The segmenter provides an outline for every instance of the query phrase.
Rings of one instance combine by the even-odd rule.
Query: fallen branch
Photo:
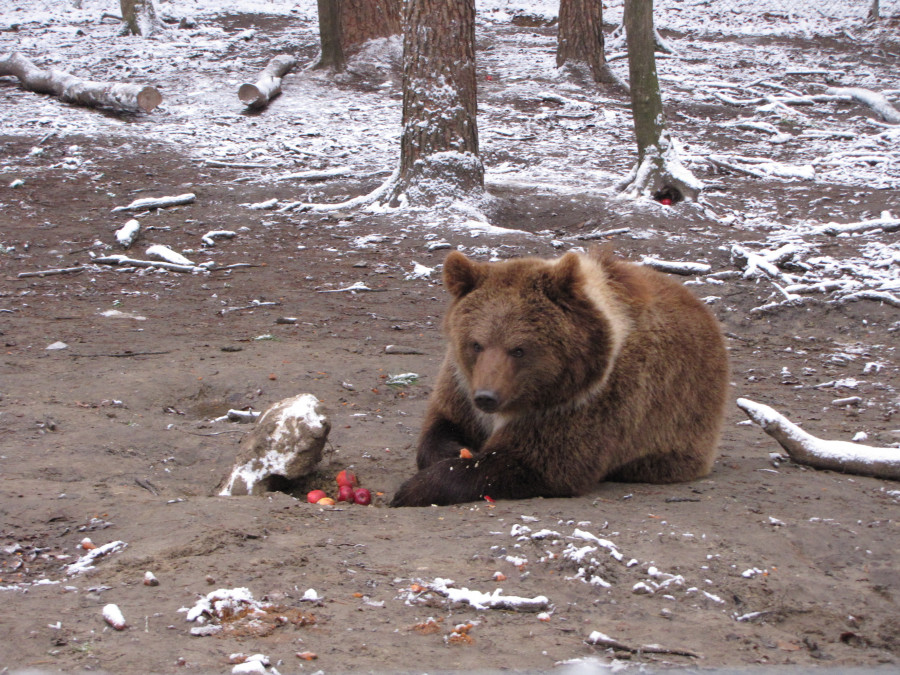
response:
[[[546,596],[538,596],[534,598],[527,598],[516,596],[504,596],[499,588],[488,594],[464,588],[460,589],[452,588],[453,580],[436,578],[433,583],[427,585],[428,589],[448,598],[452,602],[467,603],[477,610],[490,609],[498,609],[523,612],[538,612],[547,609],[550,603]]]
[[[186,193],[181,195],[157,198],[143,198],[135,200],[127,206],[114,207],[111,212],[132,211],[146,209],[155,209],[192,203],[196,198],[195,194],[191,193]]]
[[[588,645],[603,647],[638,654],[644,653],[655,654],[666,654],[682,656],[694,658],[702,658],[699,654],[687,650],[666,648],[658,645],[647,645],[636,647],[625,644],[598,631],[593,631],[585,641]]]
[[[759,425],[783,447],[794,462],[818,469],[823,469],[900,481],[900,449],[874,447],[850,442],[819,439],[801,429],[771,407],[742,398],[737,400],[737,404],[753,422]]]
[[[282,78],[296,66],[297,61],[295,57],[288,55],[279,55],[270,60],[268,64],[259,75],[256,83],[243,83],[238,90],[238,97],[244,104],[251,108],[264,108],[270,101],[281,93],[281,86]]]
[[[778,177],[783,178],[798,178],[804,180],[814,180],[816,171],[812,165],[790,165],[766,159],[723,155],[711,155],[705,158],[711,165],[743,173],[760,178]]]
[[[888,100],[885,96],[876,92],[862,88],[830,88],[826,91],[826,95],[840,96],[849,97],[868,106],[875,112],[886,122],[893,124],[900,124],[900,112]]]
[[[67,102],[94,107],[110,107],[117,110],[148,113],[155,109],[162,101],[162,96],[156,88],[149,86],[100,82],[82,79],[64,71],[53,69],[42,70],[18,52],[14,52],[4,58],[0,58],[0,76],[16,76],[25,90],[53,95]]]
[[[185,272],[190,273],[204,271],[208,271],[206,267],[198,266],[177,264],[163,261],[155,261],[134,259],[124,255],[111,255],[92,259],[92,263],[110,265],[143,267],[147,268],[154,267],[165,269],[172,271]]]
[[[662,272],[684,276],[701,275],[709,273],[712,269],[710,264],[690,262],[676,262],[659,260],[645,255],[641,260],[641,264]]]
[[[23,278],[40,277],[73,273],[77,273],[85,270],[85,266],[76,266],[78,267],[63,268],[59,268],[29,272],[18,273],[17,278]]]
[[[861,232],[880,229],[886,232],[892,232],[900,230],[900,219],[892,217],[890,211],[883,211],[880,218],[852,223],[843,224],[831,223],[815,228],[814,232],[818,234],[825,234],[835,236],[839,234]]]
[[[275,180],[303,180],[312,181],[325,180],[333,178],[347,176],[351,174],[353,170],[349,167],[337,167],[333,168],[316,171],[307,171],[284,174],[273,178]]]
[[[386,289],[374,289],[370,288],[363,282],[357,282],[345,288],[319,290],[316,292],[323,293],[357,292],[380,292],[388,290]]]
[[[371,192],[343,202],[334,204],[319,204],[300,202],[292,202],[280,208],[278,212],[286,212],[297,210],[302,212],[309,211],[319,212],[344,210],[372,205],[391,190],[396,184],[399,178],[400,172],[399,166],[383,184]]]

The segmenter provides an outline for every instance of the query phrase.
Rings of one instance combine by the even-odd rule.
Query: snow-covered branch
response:
[[[741,398],[736,403],[750,419],[776,440],[787,452],[793,461],[819,469],[824,469],[894,480],[900,480],[900,448],[880,448],[845,441],[823,440],[806,432],[769,406]]]
[[[868,106],[875,112],[886,122],[892,124],[900,124],[900,112],[890,102],[885,96],[876,92],[862,88],[831,88],[827,90],[826,95],[831,95],[851,98]]]

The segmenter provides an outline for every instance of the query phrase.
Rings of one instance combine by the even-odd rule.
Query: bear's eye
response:
[[[471,346],[473,352],[477,353],[481,353],[482,352],[484,348],[481,344],[477,342],[473,342]]]
[[[524,357],[525,353],[524,349],[520,347],[510,350],[509,354],[514,358],[520,358]]]

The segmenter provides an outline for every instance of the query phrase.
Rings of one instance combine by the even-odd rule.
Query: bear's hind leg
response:
[[[660,484],[682,482],[699,478],[707,475],[711,470],[715,457],[715,446],[709,449],[675,452],[651,455],[635,460],[615,469],[607,475],[606,480],[622,482],[653,483]]]

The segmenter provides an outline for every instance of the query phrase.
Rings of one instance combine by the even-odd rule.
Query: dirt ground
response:
[[[2,511],[0,663],[7,668],[102,669],[115,673],[225,671],[232,653],[266,653],[280,672],[406,671],[492,669],[546,670],[563,661],[594,656],[656,665],[739,666],[752,664],[869,665],[900,663],[897,485],[811,469],[769,460],[778,447],[732,407],[713,474],[692,484],[665,486],[605,484],[586,497],[394,510],[384,504],[413,467],[415,433],[443,350],[439,327],[445,296],[438,282],[404,280],[411,260],[435,267],[445,252],[425,250],[435,233],[406,217],[354,214],[351,218],[250,212],[235,205],[279,195],[232,183],[234,169],[199,170],[166,147],[150,145],[137,155],[91,140],[81,146],[99,176],[93,185],[72,178],[64,165],[37,173],[12,197],[4,187],[4,253],[1,328],[4,347],[0,422]],[[769,402],[822,436],[845,438],[864,427],[874,444],[897,441],[897,311],[869,302],[809,306],[750,319],[747,310],[761,302],[755,282],[738,279],[718,288],[715,308],[729,337],[736,396]],[[327,486],[339,468],[351,467],[377,496],[372,506],[318,507],[278,492],[266,498],[212,496],[213,487],[231,466],[245,426],[210,420],[232,408],[265,406],[306,391],[326,402],[334,425],[321,474],[310,482]],[[197,275],[94,267],[68,275],[18,278],[18,273],[84,264],[111,239],[110,207],[145,186],[151,175],[159,195],[195,191],[197,203],[157,212],[152,239],[184,251],[209,229],[248,229],[205,254],[249,266]],[[238,588],[315,616],[314,625],[272,624],[265,630],[195,638],[180,610],[216,588]],[[687,223],[654,207],[622,221],[658,233],[649,239],[619,238],[613,242],[623,256],[649,252],[670,260],[703,259],[724,270],[730,263],[718,243],[741,234],[711,223]],[[573,237],[603,205],[595,200],[509,194],[495,222],[542,230],[551,211],[557,232]],[[474,609],[423,590],[437,578],[451,578],[459,588],[549,599],[551,615]],[[578,529],[612,541],[625,559],[601,556],[588,570],[611,584],[607,588],[575,578],[582,566],[561,554]],[[861,378],[865,362],[883,363],[878,383],[859,384],[868,406],[833,408],[834,391],[813,385],[841,378]],[[128,547],[98,560],[93,571],[66,574],[86,535],[97,545],[123,540]],[[584,643],[593,630],[633,647],[652,643],[701,655],[615,653]],[[511,234],[500,238],[505,255],[554,254],[547,240]],[[107,602],[119,606],[130,626],[120,633],[107,627],[100,614]],[[378,231],[385,241],[341,255],[346,240]],[[25,157],[36,139],[4,138],[3,152]],[[670,579],[675,581],[649,595],[632,592],[637,582]],[[416,385],[385,387],[386,375],[420,373]],[[360,281],[378,292],[321,293]],[[466,233],[440,232],[449,245],[472,245]],[[67,149],[51,138],[42,145],[51,157],[65,157]],[[413,354],[386,354],[389,344],[415,347]],[[456,625],[469,623],[468,639],[450,639]],[[538,540],[517,526],[557,533]],[[161,581],[155,588],[141,583],[147,569]],[[307,650],[319,657],[308,663],[295,655]],[[300,602],[310,588],[321,600]],[[698,237],[680,237],[689,225]],[[59,340],[67,349],[46,350]]]
[[[681,485],[602,484],[584,498],[527,500],[418,509],[388,509],[386,502],[412,471],[418,427],[444,350],[439,326],[446,300],[437,267],[450,246],[478,256],[558,255],[595,229],[629,228],[607,241],[624,257],[707,262],[717,271],[734,269],[729,246],[766,238],[749,224],[704,218],[702,209],[611,202],[607,195],[495,182],[492,224],[525,231],[493,236],[433,225],[417,212],[312,214],[249,210],[241,204],[297,199],[297,185],[259,181],[252,170],[204,165],[184,147],[139,136],[145,121],[125,116],[120,134],[78,136],[48,133],[40,127],[1,138],[0,183],[0,603],[0,670],[99,671],[121,674],[231,671],[230,655],[264,653],[278,672],[546,671],[573,660],[663,668],[863,667],[895,670],[900,662],[900,487],[892,482],[811,469],[771,459],[779,446],[730,406],[717,463],[709,478]],[[772,405],[818,436],[847,440],[864,430],[872,446],[900,442],[900,318],[897,308],[871,301],[837,304],[818,300],[768,313],[749,312],[771,300],[772,284],[736,277],[718,283],[687,280],[723,322],[732,361],[734,394]],[[306,391],[325,402],[333,425],[321,470],[291,496],[222,498],[213,489],[233,464],[246,425],[211,421],[230,409],[263,408]],[[899,207],[896,190],[708,175],[712,207],[734,212],[750,204],[775,218],[853,221]],[[220,266],[199,274],[91,265],[91,257],[115,252],[113,233],[126,219],[109,211],[138,197],[196,193],[196,202],[143,216],[135,258],[154,242]],[[184,612],[213,590],[243,588],[274,606],[255,624],[238,611],[216,635],[195,636]],[[725,149],[746,149],[746,140],[709,124],[738,116],[725,106],[678,104],[672,117],[682,133]],[[371,506],[318,507],[304,502],[306,488],[333,489],[333,475],[350,467],[376,496]],[[437,578],[474,591],[548,600],[545,613],[475,608],[437,593]],[[370,191],[382,177],[317,184],[313,197],[333,201]],[[3,81],[0,97],[23,114],[60,105]],[[818,236],[817,252],[840,260],[863,255],[862,239]],[[488,112],[547,113],[552,103],[505,99],[498,83]],[[71,571],[86,536],[97,546],[124,542],[84,572]],[[484,149],[488,166],[527,161],[495,140]],[[825,59],[854,56],[855,44],[817,43]],[[129,626],[116,632],[101,617],[107,603],[119,606]],[[234,230],[238,235],[204,250],[199,239],[209,230]],[[620,175],[630,162],[626,154],[589,159]],[[405,372],[420,376],[409,386],[387,386],[386,379]],[[408,279],[414,262],[437,269],[431,278]],[[68,274],[19,277],[22,272],[82,266]],[[595,630],[619,642],[617,647],[586,644]],[[885,55],[867,63],[888,73],[894,62]],[[373,292],[331,292],[361,281]],[[862,405],[834,406],[834,398],[860,396]],[[142,583],[150,570],[160,585]]]

